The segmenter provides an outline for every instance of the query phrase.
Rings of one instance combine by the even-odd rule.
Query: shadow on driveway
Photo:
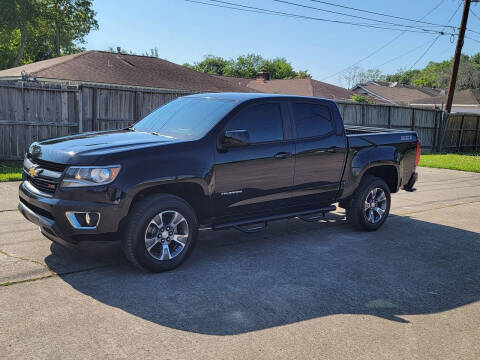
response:
[[[325,224],[313,224],[292,220],[273,223],[264,233],[248,235],[234,231],[213,232],[207,231],[201,232],[198,244],[191,257],[177,270],[160,274],[142,273],[126,264],[90,272],[60,275],[63,280],[82,293],[101,302],[160,325],[191,332],[215,335],[231,335],[274,327],[334,314],[370,314],[394,321],[405,322],[401,315],[429,314],[448,310],[480,300],[480,234],[400,216],[392,215],[381,230],[371,233],[357,232],[344,225],[344,218],[332,213]],[[52,262],[52,256],[47,256],[46,263]]]

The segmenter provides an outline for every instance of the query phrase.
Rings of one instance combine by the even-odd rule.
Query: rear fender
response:
[[[346,175],[343,183],[345,184],[339,195],[339,199],[345,199],[352,195],[359,185],[362,179],[367,173],[371,173],[377,176],[384,177],[392,192],[396,192],[400,183],[399,179],[401,159],[400,155],[394,146],[377,146],[372,148],[365,148],[358,151],[354,151],[352,155],[351,160],[347,165],[347,170],[350,165],[350,172],[346,171]],[[391,175],[379,175],[385,172],[380,169],[387,169],[384,167],[392,168],[393,179],[388,178]]]

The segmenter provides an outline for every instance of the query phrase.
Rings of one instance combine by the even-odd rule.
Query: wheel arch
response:
[[[210,218],[210,208],[208,198],[208,193],[206,193],[205,188],[199,182],[191,181],[181,181],[179,182],[171,182],[155,183],[142,186],[134,192],[130,199],[129,203],[126,207],[124,221],[128,216],[128,215],[134,206],[143,199],[151,195],[158,194],[167,194],[177,196],[189,204],[194,210],[200,224],[202,224]]]
[[[386,164],[382,165],[375,165],[368,168],[362,175],[362,179],[369,175],[378,177],[384,181],[389,187],[390,193],[394,193],[398,191],[399,184],[398,171],[397,167],[393,164]]]

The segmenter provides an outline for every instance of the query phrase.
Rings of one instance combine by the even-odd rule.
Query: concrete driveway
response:
[[[316,224],[295,220],[273,222],[265,233],[248,235],[234,231],[201,232],[197,248],[188,261],[178,270],[162,274],[142,273],[129,266],[118,251],[105,258],[96,258],[62,248],[42,237],[35,226],[25,221],[16,210],[16,183],[0,184],[2,203],[0,210],[0,282],[9,285],[0,287],[0,358],[159,358],[164,359],[209,358],[284,358],[367,359],[378,358],[401,359],[479,359],[480,352],[480,174],[421,168],[417,193],[395,193],[390,218],[381,230],[373,233],[356,232],[346,225],[341,211]]]

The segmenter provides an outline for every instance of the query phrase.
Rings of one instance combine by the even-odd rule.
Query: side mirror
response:
[[[224,135],[223,137],[222,144],[224,148],[246,146],[250,144],[250,138],[249,134],[247,130],[227,130]]]

